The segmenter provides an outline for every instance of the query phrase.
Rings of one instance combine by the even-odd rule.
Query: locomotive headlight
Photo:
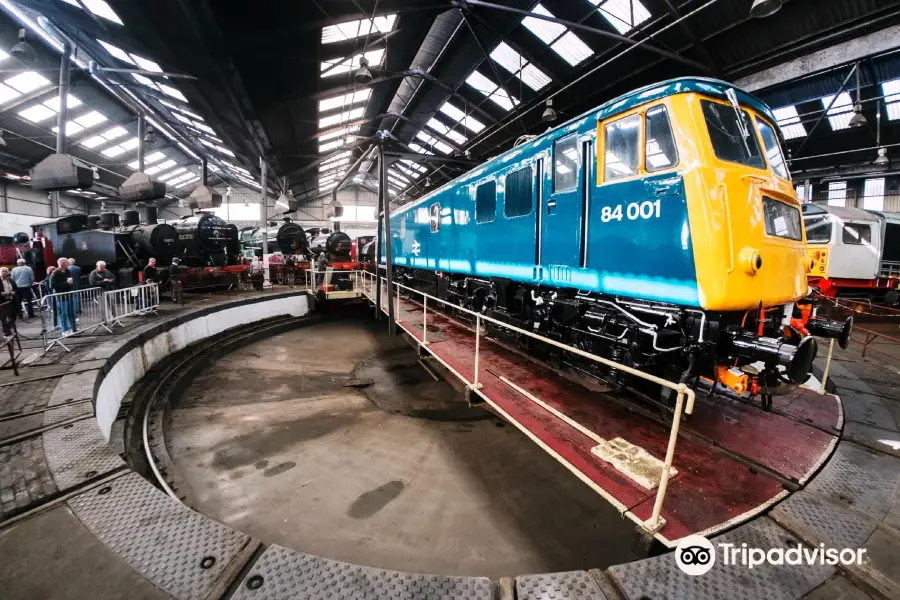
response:
[[[751,247],[745,247],[740,251],[739,258],[740,264],[749,275],[754,275],[762,268],[763,260],[758,250]]]

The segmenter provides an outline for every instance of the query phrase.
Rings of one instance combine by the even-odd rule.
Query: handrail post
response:
[[[829,345],[829,351],[827,356],[826,363],[823,373],[823,377],[821,383],[820,388],[818,392],[821,395],[825,394],[826,388],[826,384],[828,377],[833,351],[834,343],[835,339],[831,337]]]
[[[657,533],[665,524],[665,520],[661,516],[662,509],[674,456],[686,390],[685,384],[681,383],[678,387],[678,392],[672,426],[665,459],[661,472],[652,514],[650,519],[641,525],[644,530],[650,533]]]
[[[480,339],[481,319],[480,315],[476,315],[475,359],[474,366],[473,389],[479,389],[482,387],[479,381],[479,370],[480,348]]]
[[[397,287],[396,304],[395,317],[394,321],[398,324],[401,320],[400,315],[400,289],[401,288]]]
[[[423,294],[423,339],[422,344],[424,345],[428,343],[427,340],[427,299],[428,299],[427,295]]]

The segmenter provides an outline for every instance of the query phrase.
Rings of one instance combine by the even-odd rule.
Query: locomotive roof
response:
[[[875,211],[871,211],[859,208],[851,207],[843,207],[813,204],[804,204],[803,209],[803,215],[814,215],[827,213],[841,220],[847,220],[869,222],[879,222],[884,220],[884,215]]]
[[[711,78],[697,77],[680,77],[641,87],[612,99],[592,109],[542,133],[527,142],[509,149],[502,153],[487,160],[481,165],[470,171],[459,176],[430,192],[394,210],[392,214],[399,214],[426,201],[443,188],[483,168],[488,164],[501,159],[509,154],[521,151],[524,147],[538,145],[546,136],[553,136],[562,130],[571,131],[577,123],[594,116],[599,120],[604,120],[638,106],[666,97],[683,93],[699,93],[726,99],[727,90],[734,89],[739,103],[761,113],[774,124],[776,120],[770,108],[758,98],[728,82]]]

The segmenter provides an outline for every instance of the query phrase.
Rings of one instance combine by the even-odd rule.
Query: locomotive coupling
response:
[[[848,347],[853,325],[853,317],[849,316],[843,321],[838,321],[821,318],[813,318],[808,320],[806,324],[806,328],[812,335],[830,339],[837,339],[839,345],[843,350]]]
[[[802,383],[806,381],[811,365],[817,354],[817,343],[814,337],[808,336],[800,340],[799,344],[795,346],[782,339],[759,336],[744,330],[731,333],[732,352],[740,357],[763,362],[767,365],[776,364],[785,367],[788,378],[795,383]]]

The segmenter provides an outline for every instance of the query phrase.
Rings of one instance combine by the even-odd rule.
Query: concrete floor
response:
[[[336,559],[391,569],[430,573],[500,576],[600,567],[632,560],[633,524],[621,519],[613,508],[516,429],[464,404],[460,395],[445,382],[434,382],[416,362],[416,352],[400,339],[376,334],[360,320],[344,320],[303,328],[247,347],[220,360],[195,380],[172,415],[166,439],[170,454],[190,488],[189,499],[199,511],[264,541]]]

